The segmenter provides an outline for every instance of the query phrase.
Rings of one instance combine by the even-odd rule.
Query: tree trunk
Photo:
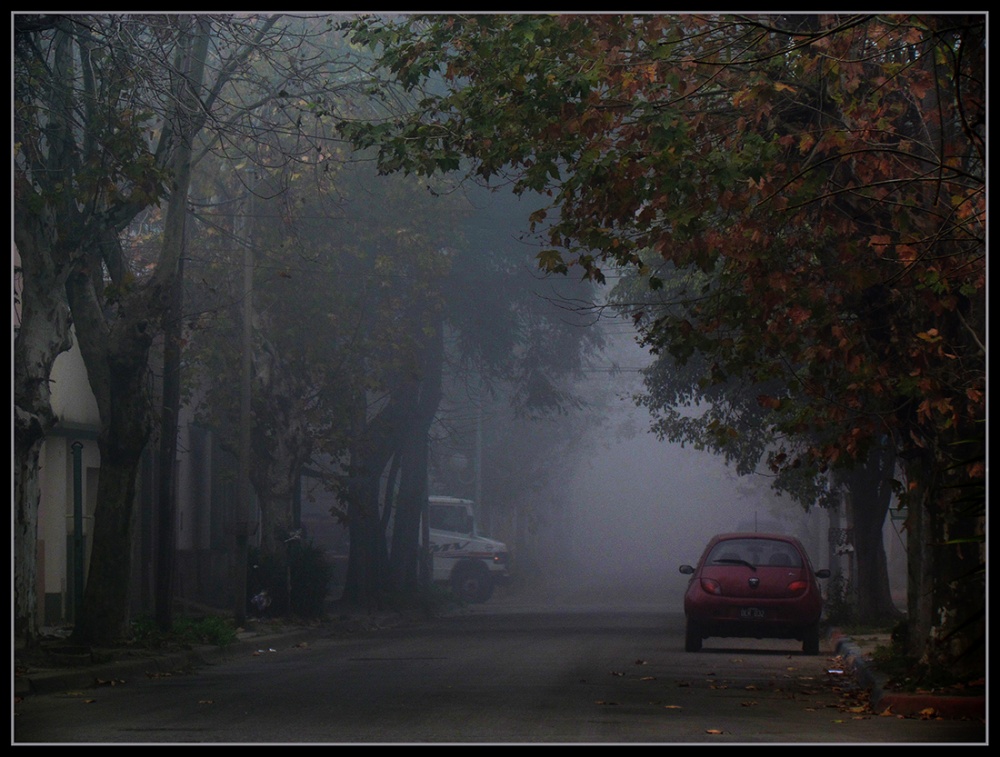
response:
[[[845,481],[849,489],[857,571],[856,579],[858,603],[858,622],[873,625],[884,625],[896,622],[901,616],[892,599],[883,537],[884,525],[892,499],[892,475],[895,468],[895,453],[890,447],[873,451],[864,464],[846,474]]]
[[[380,515],[379,496],[382,474],[393,457],[397,426],[397,408],[391,404],[381,409],[372,419],[357,420],[353,436],[347,493],[347,506],[349,537],[349,556],[343,598],[356,606],[372,609],[381,609],[384,594],[388,587],[388,552],[383,523]],[[360,417],[367,415],[367,405],[362,400],[358,409]]]
[[[57,356],[72,346],[64,284],[67,268],[58,266],[50,255],[35,246],[37,240],[26,235],[25,222],[16,236],[20,243],[32,246],[22,263],[23,280],[20,297],[20,323],[15,335],[13,356],[14,444],[13,456],[14,480],[14,635],[30,646],[35,644],[37,635],[36,567],[37,563],[37,525],[40,491],[38,472],[39,455],[46,434],[56,423],[51,405],[49,374]]]
[[[159,480],[157,503],[158,512],[156,536],[155,583],[155,621],[161,630],[168,631],[172,628],[173,580],[176,537],[175,510],[176,489],[175,472],[179,412],[181,397],[180,367],[181,363],[183,270],[183,258],[181,258],[171,300],[171,308],[165,319],[164,329],[163,386],[162,393],[159,456]]]
[[[144,317],[148,310],[141,294],[122,308],[121,316],[109,332],[89,278],[81,274],[71,277],[68,288],[70,302],[76,319],[82,352],[101,417],[98,443],[101,460],[90,564],[80,615],[73,633],[75,639],[88,643],[108,642],[125,638],[128,634],[132,547],[132,532],[137,477],[142,455],[152,428],[151,405],[148,377],[148,363],[155,319]]]
[[[907,647],[910,654],[926,666],[947,668],[952,675],[978,677],[985,675],[985,491],[963,491],[952,486],[946,471],[958,471],[950,464],[945,464],[938,451],[925,450],[923,454],[909,461],[908,472],[915,489],[911,493],[907,525],[908,539],[908,612]]]
[[[406,389],[411,395],[405,400],[410,409],[405,415],[404,442],[400,488],[393,529],[393,542],[390,556],[389,575],[390,584],[394,590],[405,594],[416,592],[419,587],[420,523],[428,495],[428,433],[441,400],[443,363],[443,324],[438,322],[435,328],[435,334],[425,352],[421,377],[409,383]]]
[[[299,371],[296,366],[283,359],[273,344],[262,339],[262,346],[255,360],[258,366],[253,396],[254,407],[249,477],[256,493],[261,517],[261,548],[266,552],[276,554],[285,552],[284,544],[293,528],[293,504],[298,487],[300,471],[312,455],[312,435],[308,420],[311,416],[306,406],[311,390],[307,383],[299,380]]]

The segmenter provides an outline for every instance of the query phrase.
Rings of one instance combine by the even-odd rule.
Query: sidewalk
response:
[[[363,631],[397,625],[404,620],[403,616],[393,613],[352,613],[319,624],[285,625],[279,623],[262,623],[255,629],[238,631],[236,642],[225,646],[206,645],[160,653],[154,650],[103,651],[98,655],[107,659],[95,663],[90,654],[82,653],[75,658],[66,656],[56,661],[50,654],[49,661],[27,665],[15,658],[13,674],[13,695],[17,697],[117,685],[141,677],[164,677],[199,666],[256,654],[271,654],[308,644],[312,639],[333,634],[349,635]]]
[[[14,671],[14,695],[22,697],[33,694],[47,694],[65,691],[116,685],[136,678],[166,676],[204,664],[256,653],[269,653],[306,643],[320,633],[320,628],[296,630],[278,634],[241,633],[235,643],[222,647],[207,645],[155,655],[124,657],[101,663],[83,662],[79,664],[56,667],[31,667],[24,671]]]
[[[891,642],[888,634],[869,636],[857,640],[845,635],[839,629],[833,628],[828,636],[837,655],[842,657],[847,667],[852,670],[860,686],[871,690],[870,702],[873,713],[909,717],[917,717],[951,719],[972,719],[985,720],[986,714],[985,695],[957,696],[915,692],[897,692],[887,690],[885,678],[871,665],[870,655],[876,646]]]

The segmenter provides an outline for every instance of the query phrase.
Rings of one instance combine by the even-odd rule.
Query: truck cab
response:
[[[433,581],[449,585],[459,598],[469,603],[480,603],[489,600],[497,586],[509,580],[509,551],[504,543],[481,536],[477,529],[474,503],[470,500],[452,497],[432,496],[429,500],[429,545],[433,560]]]

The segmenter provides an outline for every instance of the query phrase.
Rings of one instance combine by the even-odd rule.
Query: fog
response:
[[[569,478],[567,497],[573,505],[571,540],[579,567],[585,567],[594,583],[631,583],[656,577],[683,584],[677,569],[681,563],[695,564],[706,541],[720,531],[737,530],[741,522],[754,519],[753,505],[741,499],[731,474],[717,456],[660,442],[648,433],[619,442],[579,466]]]
[[[569,557],[561,566],[546,566],[562,586],[587,588],[599,596],[646,594],[680,603],[688,578],[677,570],[681,564],[695,564],[708,540],[716,533],[741,530],[781,530],[807,539],[807,532],[820,533],[821,512],[806,515],[798,503],[774,493],[766,476],[738,476],[718,455],[659,440],[649,430],[651,417],[629,398],[642,387],[638,370],[652,358],[634,344],[634,335],[623,330],[608,357],[626,369],[623,373],[593,379],[591,383],[605,382],[614,398],[607,407],[608,426],[595,430],[591,453],[568,469],[559,492],[567,512],[564,528]]]

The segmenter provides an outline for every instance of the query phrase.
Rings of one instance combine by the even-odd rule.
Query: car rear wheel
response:
[[[702,646],[702,636],[700,628],[691,619],[686,620],[685,637],[685,652],[697,652],[701,650]]]
[[[803,653],[807,655],[819,655],[819,627],[818,623],[806,628],[803,633],[802,646]]]

